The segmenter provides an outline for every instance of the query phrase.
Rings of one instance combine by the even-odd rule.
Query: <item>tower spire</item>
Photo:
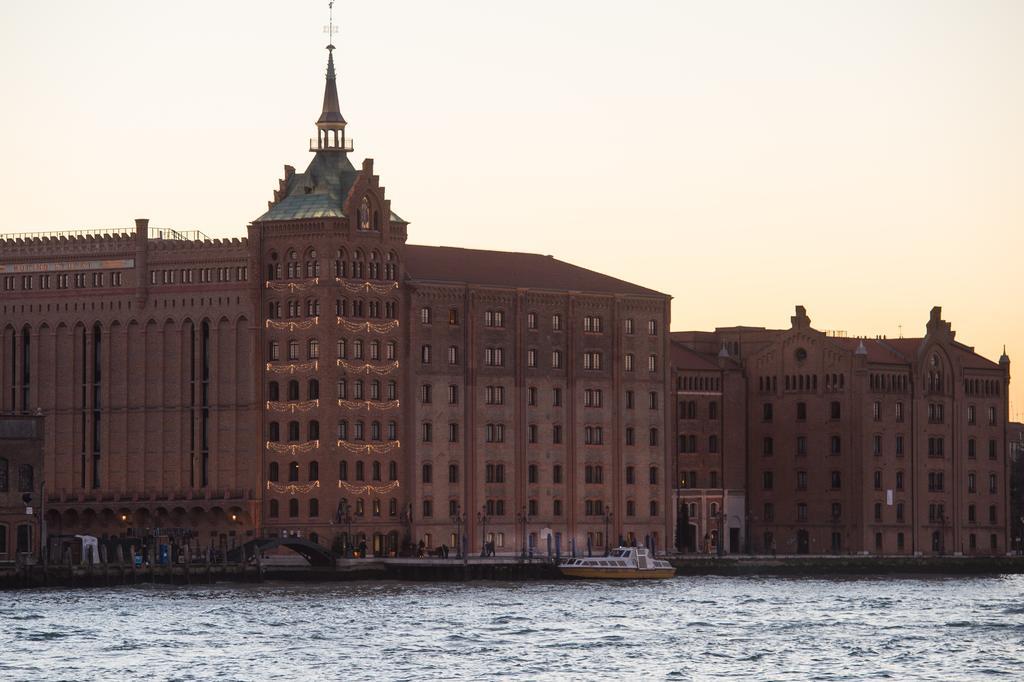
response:
[[[333,43],[333,36],[335,29],[333,22],[333,0],[329,3],[330,22],[327,28],[329,35],[329,43],[326,48],[329,54],[324,95],[321,115],[316,123],[318,130],[318,137],[314,144],[311,140],[310,151],[339,151],[343,152],[352,151],[353,147],[350,139],[346,137],[345,130],[346,122],[340,111],[333,52],[336,48]]]

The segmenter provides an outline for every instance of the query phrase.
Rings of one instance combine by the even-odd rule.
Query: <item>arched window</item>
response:
[[[278,401],[280,397],[279,389],[279,385],[277,381],[273,381],[269,383],[268,390],[268,400],[273,401]]]
[[[268,440],[272,442],[276,442],[280,441],[280,430],[279,423],[275,421],[269,424],[269,431]]]
[[[348,481],[348,465],[347,461],[342,460],[339,464],[339,480],[344,481]]]
[[[279,515],[279,504],[277,499],[271,499],[269,507],[269,516],[272,518],[277,518]]]
[[[449,465],[449,483],[459,483],[459,469],[458,465],[453,463]]]
[[[397,480],[397,463],[394,461],[390,461],[388,467],[388,480],[393,481]]]
[[[432,467],[430,463],[425,463],[422,467],[422,483],[431,483],[432,479]]]
[[[319,516],[319,503],[317,498],[311,498],[309,501],[309,516],[314,518]]]
[[[290,401],[295,401],[299,400],[299,382],[293,379],[289,381],[288,386],[288,395],[287,399]]]
[[[268,478],[270,481],[277,482],[279,479],[279,466],[277,462],[270,462],[268,469]]]
[[[298,421],[291,421],[288,425],[288,441],[292,442],[296,442],[300,440],[300,427]]]
[[[298,517],[299,513],[299,501],[295,498],[291,498],[289,501],[289,517],[293,518]]]
[[[372,481],[381,481],[381,463],[376,461],[372,463]]]
[[[299,464],[294,461],[289,464],[288,482],[299,482]]]
[[[311,441],[315,441],[319,440],[320,435],[320,431],[319,422],[316,420],[311,420],[308,424],[308,436],[307,440]]]
[[[335,261],[334,265],[335,273],[334,273],[336,277],[346,277],[346,260],[347,256],[344,249],[337,249],[335,256]]]
[[[309,481],[319,481],[319,468],[318,463],[315,459],[309,463]]]
[[[308,389],[307,394],[309,400],[315,400],[319,399],[319,382],[316,378],[308,380]]]

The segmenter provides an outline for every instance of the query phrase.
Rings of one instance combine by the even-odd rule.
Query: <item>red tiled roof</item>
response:
[[[914,353],[921,342],[921,339],[899,339],[895,340],[829,337],[830,341],[852,352],[856,352],[862,342],[868,352],[867,359],[868,363],[893,364],[908,364],[912,361]],[[899,347],[893,346],[894,341],[900,342]]]
[[[869,363],[889,364],[908,364],[915,361],[917,352],[926,340],[922,338],[872,339],[842,338],[830,337],[832,341],[854,353],[861,342],[869,353],[867,359]],[[978,354],[970,347],[954,341],[952,348],[953,352],[957,354],[963,367],[973,369],[999,369],[999,364]]]
[[[505,287],[516,287],[565,291],[575,291],[667,297],[665,294],[558,260],[552,257],[536,254],[416,245],[406,245],[406,269],[413,281],[461,283]]]
[[[720,369],[716,359],[706,354],[696,352],[678,343],[673,342],[670,346],[670,351],[672,366],[678,370],[705,371],[716,371]]]

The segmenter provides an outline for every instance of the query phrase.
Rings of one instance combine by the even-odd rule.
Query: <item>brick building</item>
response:
[[[1019,553],[1024,553],[1024,423],[1013,422],[1009,424],[1008,435],[1008,457],[1010,461],[1011,480],[1010,487],[1010,531],[1014,549]]]
[[[1008,547],[1009,465],[1007,451],[1009,359],[1005,355],[995,364],[958,341],[937,307],[932,310],[924,338],[876,339],[841,338],[813,329],[804,308],[798,306],[787,331],[740,327],[672,334],[673,374],[677,392],[676,463],[680,499],[690,499],[696,486],[709,507],[697,511],[698,519],[711,517],[732,534],[727,546],[733,552],[745,529],[744,547],[756,552],[804,553],[965,554],[1005,553]],[[746,516],[739,505],[712,508],[737,478],[745,483]],[[730,405],[745,406],[745,423],[729,425]],[[715,416],[715,403],[726,407]],[[742,378],[728,379],[741,368]]]
[[[55,535],[139,536],[157,530],[200,547],[229,547],[256,535],[296,534],[335,548],[361,545],[380,555],[444,544],[513,554],[548,544],[600,551],[621,541],[706,551],[998,553],[1007,549],[1008,468],[1005,448],[1009,359],[993,364],[958,342],[935,308],[923,339],[840,339],[815,330],[801,307],[788,330],[737,327],[670,334],[670,296],[545,256],[407,244],[409,224],[395,212],[369,158],[356,168],[338,94],[331,46],[322,107],[307,169],[286,168],[267,210],[248,226],[246,238],[216,240],[136,222],[135,229],[10,235],[0,243],[0,412],[41,412],[49,530]]]
[[[39,505],[41,501],[42,477],[43,418],[35,416],[11,415],[0,415],[0,562],[14,561],[18,556],[37,552],[39,544]],[[27,509],[32,509],[32,514],[26,514]]]
[[[0,410],[44,412],[49,527],[54,534],[139,535],[168,528],[197,546],[229,547],[255,534],[297,534],[333,546],[364,543],[377,555],[398,552],[404,541],[471,546],[494,542],[496,552],[515,552],[547,542],[605,547],[609,536],[663,545],[671,527],[663,406],[668,373],[669,296],[538,255],[406,245],[408,224],[394,212],[369,158],[357,169],[348,158],[353,148],[340,108],[331,46],[323,102],[309,166],[300,174],[288,165],[267,211],[251,223],[244,239],[217,240],[136,223],[135,229],[11,235],[2,242]]]

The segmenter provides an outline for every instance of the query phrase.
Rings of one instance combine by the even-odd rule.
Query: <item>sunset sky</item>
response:
[[[1024,1],[624,2],[409,1],[336,4],[339,89],[357,160],[371,156],[396,212],[410,222],[410,242],[543,253],[672,294],[674,330],[741,324],[786,327],[795,304],[805,305],[815,327],[856,335],[921,336],[932,305],[939,305],[962,341],[995,360],[1005,344],[1015,366],[1024,367],[1024,123]],[[327,2],[130,2],[119,0],[47,3],[20,1],[0,5],[1,232],[129,226],[139,216],[159,226],[201,230],[211,236],[238,236],[264,211],[286,163],[304,169],[324,87]],[[1012,383],[1011,414],[1024,419],[1024,378]]]

